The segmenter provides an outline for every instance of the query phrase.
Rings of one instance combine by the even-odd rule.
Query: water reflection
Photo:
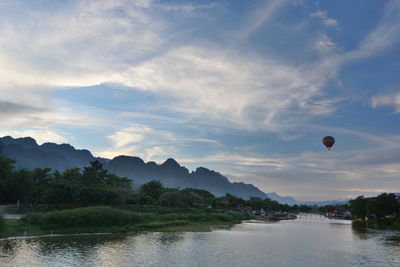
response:
[[[363,229],[351,226],[348,221],[336,221],[328,220],[320,216],[309,216],[305,215],[294,221],[284,221],[276,223],[253,223],[249,222],[238,225],[229,230],[219,230],[211,232],[146,232],[128,235],[112,235],[90,236],[49,237],[0,240],[0,266],[10,267],[19,266],[142,266],[322,266],[400,266],[400,232]]]

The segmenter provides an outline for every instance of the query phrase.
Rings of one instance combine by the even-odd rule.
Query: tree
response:
[[[141,186],[139,192],[142,194],[146,194],[150,196],[153,200],[157,200],[165,190],[165,189],[161,183],[161,182],[153,180]]]
[[[368,198],[365,206],[366,208],[366,215],[369,216],[377,216],[377,205],[376,198]]]
[[[162,194],[161,195],[159,198],[160,202],[164,205],[168,206],[169,207],[178,207],[183,205],[184,204],[183,201],[185,197],[185,195],[179,191],[177,190],[172,190],[174,191],[169,191]]]
[[[262,199],[258,197],[252,197],[252,199],[251,197],[249,201],[248,199],[248,204],[255,210],[259,210],[264,207],[264,204]]]
[[[50,181],[51,181],[53,177],[51,176],[50,172],[51,168],[36,168],[36,169],[32,171],[33,192],[33,201],[38,203],[43,196],[43,193],[48,189]]]
[[[366,207],[367,201],[363,196],[360,196],[353,200],[351,200],[349,201],[350,205],[350,210],[353,216],[361,218],[365,218],[367,215],[367,211]]]
[[[3,180],[9,178],[11,174],[12,174],[14,170],[14,166],[12,165],[16,162],[14,160],[7,158],[1,155],[0,156],[0,180]]]
[[[213,194],[206,190],[191,188],[187,188],[185,189],[180,191],[185,195],[184,201],[187,205],[192,206],[199,206],[204,207],[207,205],[211,204],[211,200],[215,198]]]
[[[62,178],[68,181],[73,182],[77,182],[82,180],[82,175],[80,169],[81,168],[72,168],[65,170],[62,174]]]
[[[44,203],[51,204],[76,204],[80,202],[80,198],[79,191],[80,193],[80,188],[77,184],[69,183],[70,182],[55,181],[55,182],[50,184],[49,188],[44,192],[42,199]]]
[[[13,202],[19,200],[23,202],[30,202],[32,199],[34,183],[33,182],[32,173],[24,168],[13,173],[12,177],[11,178],[7,180],[6,186],[7,190],[9,193],[9,200]]]
[[[379,218],[390,215],[397,212],[398,211],[398,207],[397,200],[395,194],[391,193],[392,194],[383,193],[376,197],[376,210],[375,212],[377,217]]]
[[[84,167],[84,170],[82,176],[80,177],[80,181],[82,184],[90,186],[91,185],[96,185],[100,184],[105,181],[108,171],[104,169],[102,164],[97,160],[90,162],[91,166],[89,167]]]

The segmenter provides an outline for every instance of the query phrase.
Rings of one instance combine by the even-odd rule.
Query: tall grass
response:
[[[93,226],[111,226],[141,223],[142,219],[138,214],[110,207],[99,206],[97,207],[92,207],[72,209],[57,211],[53,211],[45,213],[32,213],[26,218],[29,223],[44,226],[78,227]]]
[[[247,219],[245,215],[235,212],[207,212],[200,209],[172,210],[168,214],[164,208],[144,208],[147,212],[142,212],[126,210],[103,206],[92,207],[80,208],[46,212],[47,213],[36,212],[29,214],[26,218],[27,222],[36,225],[43,227],[66,227],[101,227],[140,224],[145,224],[163,222],[202,222],[211,221],[228,222],[232,223]]]
[[[1,213],[0,216],[0,233],[4,228],[4,224],[5,224],[3,215]]]

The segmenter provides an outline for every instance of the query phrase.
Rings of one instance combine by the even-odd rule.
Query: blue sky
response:
[[[42,142],[70,143],[78,148],[89,148],[95,155],[111,158],[121,154],[137,156],[160,163],[171,156],[193,171],[199,165],[217,170],[232,180],[252,183],[267,192],[275,191],[282,195],[290,195],[300,200],[325,200],[400,191],[400,1],[305,1],[300,0],[240,1],[162,1],[149,0],[127,1],[0,1],[0,135],[31,136]],[[333,135],[337,141],[332,151],[327,151],[321,143],[321,137]]]

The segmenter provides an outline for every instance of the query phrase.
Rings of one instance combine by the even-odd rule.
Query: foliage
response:
[[[12,161],[0,156],[0,171],[2,174],[0,181],[0,202],[16,203],[18,200],[22,203],[29,204],[35,203],[56,205],[73,205],[77,206],[98,205],[114,205],[125,204],[132,193],[132,181],[126,178],[119,177],[106,171],[99,161],[93,161],[89,167],[85,167],[82,173],[79,168],[75,168],[66,170],[61,174],[57,171],[51,173],[49,168],[38,168],[31,171],[24,169],[15,171],[12,166]]]
[[[357,218],[363,219],[366,217],[378,219],[385,219],[389,217],[397,218],[400,214],[399,209],[400,209],[400,205],[397,201],[395,194],[382,193],[376,197],[366,198],[360,196],[355,199],[350,201],[350,209],[353,215]]]
[[[4,224],[5,224],[3,215],[1,213],[0,216],[0,233],[4,228]]]
[[[13,203],[19,202],[31,206],[37,204],[64,207],[75,207],[105,205],[119,206],[124,205],[139,205],[162,206],[170,208],[199,208],[208,210],[210,208],[222,210],[239,210],[248,212],[252,209],[257,210],[263,209],[267,211],[284,211],[301,209],[298,206],[294,209],[270,199],[253,198],[245,200],[228,193],[222,197],[216,197],[207,190],[191,188],[187,188],[182,190],[165,188],[159,181],[151,181],[142,185],[135,194],[132,190],[132,180],[109,173],[99,161],[92,161],[90,166],[82,169],[74,168],[66,170],[61,173],[57,170],[53,172],[48,168],[39,168],[32,170],[15,170],[13,166],[14,161],[0,156],[0,196],[0,202]],[[190,215],[193,219],[196,215]]]
[[[100,207],[92,207],[72,209],[57,211],[53,211],[45,213],[33,213],[27,216],[26,220],[30,223],[38,225],[47,226],[73,227],[84,226],[107,226],[118,225],[133,224],[141,222],[141,217],[135,213],[110,207],[98,206]]]
[[[154,180],[142,185],[140,188],[140,192],[141,194],[145,194],[149,196],[154,200],[157,200],[165,191],[165,189],[161,183],[161,182]]]

